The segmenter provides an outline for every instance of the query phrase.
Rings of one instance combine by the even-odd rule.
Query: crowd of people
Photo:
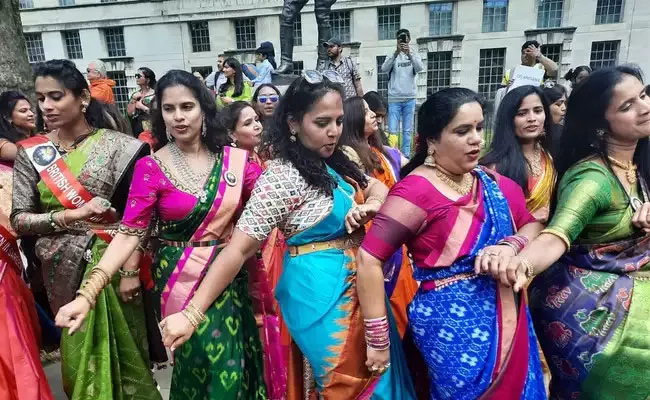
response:
[[[51,60],[35,66],[35,105],[21,92],[0,93],[0,337],[8,344],[1,354],[0,397],[4,399],[53,399],[39,356],[43,341],[60,341],[64,390],[71,400],[161,398],[151,368],[169,362],[173,367],[170,399],[501,399],[648,398],[650,394],[650,334],[645,294],[650,295],[650,98],[640,70],[628,65],[594,71],[580,66],[566,75],[569,89],[547,78],[536,85],[516,86],[507,72],[493,126],[485,126],[486,99],[468,88],[445,88],[429,96],[418,111],[416,130],[407,122],[415,104],[415,86],[410,83],[423,64],[409,46],[410,32],[398,31],[396,52],[381,66],[390,76],[388,103],[376,92],[363,93],[354,64],[341,57],[339,40],[325,42],[330,60],[322,70],[305,70],[283,93],[269,81],[275,66],[273,47],[263,43],[258,50],[258,65],[241,64],[237,59],[220,57],[218,72],[204,80],[184,70],[169,70],[159,78],[145,66],[135,75],[138,86],[123,115],[116,109],[103,63],[91,62],[84,76],[70,60]],[[522,64],[558,74],[535,42],[522,46]],[[414,146],[390,141],[400,119],[406,142],[414,131]]]

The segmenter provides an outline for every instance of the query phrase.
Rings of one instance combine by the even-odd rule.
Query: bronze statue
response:
[[[284,3],[281,18],[280,36],[281,52],[281,66],[275,71],[279,74],[287,74],[292,72],[293,68],[293,48],[294,44],[293,31],[293,25],[297,17],[304,6],[309,0],[284,0]],[[315,0],[315,5],[314,7],[316,20],[318,25],[318,65],[326,62],[328,58],[327,54],[327,50],[323,45],[324,42],[330,39],[331,33],[330,17],[331,7],[337,0]]]

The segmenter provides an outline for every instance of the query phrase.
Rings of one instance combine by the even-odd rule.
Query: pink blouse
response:
[[[417,266],[425,268],[448,267],[461,257],[470,254],[486,218],[482,194],[475,186],[471,193],[455,201],[450,200],[436,189],[426,178],[415,175],[409,175],[392,188],[384,205],[374,219],[373,223],[362,244],[363,249],[382,261],[387,260],[402,244],[406,244]],[[507,201],[517,229],[536,220],[526,208],[526,202],[522,189],[511,179],[489,172],[497,177],[497,182]]]
[[[155,206],[161,219],[165,221],[179,221],[187,217],[197,204],[197,197],[189,193],[190,191],[183,186],[182,182],[177,181],[169,171],[154,158],[147,156],[137,161],[135,167],[127,204],[122,221],[122,225],[132,229],[142,230],[148,228]],[[247,162],[245,167],[243,189],[239,207],[241,209],[250,196],[252,190],[257,179],[261,174],[261,167],[255,163]]]

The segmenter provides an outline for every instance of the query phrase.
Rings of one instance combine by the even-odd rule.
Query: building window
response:
[[[345,43],[351,41],[351,15],[350,11],[332,11],[330,15],[331,31],[333,37],[338,39]]]
[[[45,58],[43,45],[42,38],[40,33],[25,33],[24,36],[26,43],[26,48],[29,62],[32,63],[42,62],[45,61]]]
[[[538,5],[537,28],[553,28],[562,26],[563,8],[564,0],[538,0]]]
[[[503,32],[507,30],[508,0],[483,0],[483,11],[482,32]]]
[[[79,31],[63,31],[62,34],[68,60],[69,59],[82,59],[83,55],[82,46],[79,33]]]
[[[113,88],[115,104],[122,112],[126,112],[126,109],[130,99],[130,95],[128,86],[128,82],[124,71],[107,71],[107,78],[114,80],[116,84]]]
[[[451,51],[444,51],[440,52],[429,52],[427,58],[427,96],[438,91],[443,88],[449,87],[451,83],[452,53]]]
[[[453,3],[449,2],[447,3],[437,3],[429,4],[429,36],[434,36],[449,35],[452,33],[453,17]]]
[[[617,23],[621,22],[622,17],[623,5],[623,0],[598,0],[596,8],[596,24],[602,24]]]
[[[213,66],[200,66],[196,67],[192,67],[191,70],[192,73],[199,72],[203,78],[204,80],[211,74],[213,70]]]
[[[590,66],[593,70],[601,68],[613,67],[617,65],[620,41],[603,41],[601,42],[593,42],[591,47]]]
[[[236,43],[237,49],[256,49],[256,22],[254,18],[246,18],[244,19],[240,19],[235,21],[235,27]]]
[[[109,57],[121,57],[126,56],[125,41],[122,27],[117,27],[111,28],[104,29],[104,33],[105,41]]]
[[[293,31],[294,45],[297,46],[302,46],[302,31],[301,16],[302,15],[298,14],[295,21],[294,22],[293,27]]]
[[[378,8],[378,40],[392,40],[396,39],[396,32],[400,29],[401,21],[401,10],[399,6],[395,7],[384,7]]]
[[[75,5],[75,1],[73,0],[59,0],[59,6],[73,6]]]
[[[377,91],[381,96],[382,98],[387,99],[388,91],[388,87],[389,77],[388,73],[382,72],[381,68],[387,56],[376,56],[377,69],[376,67],[377,73]]]
[[[210,45],[210,39],[209,32],[208,21],[198,21],[189,23],[190,32],[193,52],[208,52],[211,50]]]
[[[33,0],[19,0],[19,8],[22,9],[27,9],[34,8]]]
[[[490,101],[494,99],[497,90],[498,90],[503,78],[504,71],[506,48],[495,48],[493,49],[480,49],[479,79],[478,91]]]
[[[296,75],[300,76],[302,73],[304,69],[304,62],[302,61],[293,61],[293,74]]]
[[[562,44],[546,44],[541,46],[540,50],[542,54],[553,61],[559,65],[561,62],[562,48]]]

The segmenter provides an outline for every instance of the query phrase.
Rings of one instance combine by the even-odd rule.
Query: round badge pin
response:
[[[232,187],[236,185],[237,183],[237,179],[236,175],[232,172],[231,171],[227,171],[226,173],[225,171],[224,177],[227,184]]]
[[[43,145],[38,147],[34,150],[33,157],[35,162],[39,165],[44,167],[49,165],[55,159],[56,155],[56,150],[53,146],[49,145]]]

